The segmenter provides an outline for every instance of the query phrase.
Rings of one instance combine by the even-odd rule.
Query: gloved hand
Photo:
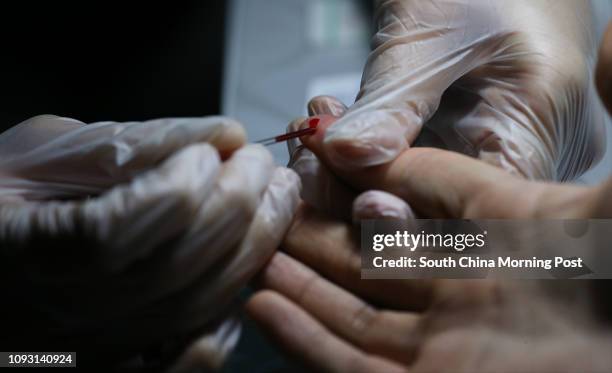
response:
[[[421,136],[417,144],[441,147],[475,156],[490,163],[532,179],[568,180],[578,176],[600,158],[604,145],[603,126],[605,113],[597,98],[592,76],[596,48],[591,30],[590,2],[530,0],[438,0],[425,2],[417,0],[381,0],[376,3],[376,22],[378,29],[373,41],[373,48],[364,71],[361,90],[356,101],[341,119],[328,130],[324,147],[330,161],[341,168],[372,166],[389,162]]]
[[[233,300],[241,288],[269,258],[279,243],[290,222],[299,199],[299,180],[291,170],[275,167],[271,156],[262,146],[243,146],[245,135],[240,125],[223,117],[196,119],[165,119],[139,123],[99,123],[86,125],[76,120],[51,116],[40,116],[28,120],[0,135],[0,284],[5,306],[1,310],[2,345],[33,347],[32,343],[58,351],[63,347],[96,353],[98,364],[114,362],[170,340],[194,339],[203,334],[212,333],[189,350],[189,359],[202,357],[215,366],[236,340],[236,322],[222,323]]]
[[[288,141],[288,149],[290,156],[289,167],[299,175],[303,185],[301,198],[309,205],[321,212],[340,219],[357,221],[371,218],[379,219],[383,216],[390,219],[399,219],[403,220],[415,217],[412,210],[404,201],[389,193],[376,190],[367,191],[361,194],[348,183],[342,180],[310,150],[306,148],[300,139],[293,139]],[[308,105],[308,114],[312,116],[319,116],[321,128],[326,128],[329,123],[344,115],[347,109],[342,103],[332,97],[326,96],[320,96],[312,99]],[[289,124],[287,132],[298,131],[304,124],[306,118],[298,118]]]

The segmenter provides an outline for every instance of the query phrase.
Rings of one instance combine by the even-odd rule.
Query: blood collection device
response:
[[[254,143],[261,144],[265,146],[269,146],[295,138],[303,136],[311,135],[315,133],[320,120],[317,118],[312,118],[308,123],[308,127],[303,129],[272,137],[259,140]]]

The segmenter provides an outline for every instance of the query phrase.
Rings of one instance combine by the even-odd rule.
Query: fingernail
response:
[[[367,167],[386,163],[396,158],[400,152],[407,148],[409,144],[406,138],[406,127],[399,124],[393,116],[376,112],[345,117],[330,127],[327,131],[324,144],[331,159],[338,166]]]
[[[337,117],[343,116],[347,109],[345,105],[337,99],[333,97],[329,96],[319,96],[312,99],[308,105],[308,110],[310,114],[315,115],[319,115],[324,114],[331,115]]]

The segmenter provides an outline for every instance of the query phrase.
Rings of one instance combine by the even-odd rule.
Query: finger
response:
[[[308,149],[302,147],[294,152],[294,154],[288,166],[297,173],[302,181],[303,187],[301,196],[304,201],[318,210],[344,220],[350,219],[351,206],[356,194],[354,190],[336,176],[330,172],[328,168]]]
[[[299,138],[292,138],[287,141],[287,145],[290,158],[292,158],[297,149],[304,146]],[[298,117],[289,124],[286,130],[286,134],[287,133],[298,131],[300,126],[307,118],[303,117]]]
[[[142,309],[131,313],[141,315],[138,323],[146,327],[147,323],[160,315],[172,315],[164,323],[157,326],[156,333],[169,336],[182,332],[189,333],[193,330],[226,317],[226,310],[231,307],[241,291],[252,278],[270,259],[287,229],[299,201],[299,181],[293,172],[284,168],[277,168],[267,188],[253,220],[248,225],[248,230],[244,236],[238,235],[239,242],[233,248],[218,242],[203,243],[200,248],[202,255],[221,256],[213,265],[204,266],[198,261],[192,260],[191,265],[201,271],[174,265],[171,259],[164,257],[160,261],[171,267],[171,271],[167,270],[160,275],[155,274],[147,276],[148,282],[145,286],[154,289],[157,302],[152,306],[150,302]],[[215,356],[225,356],[228,347],[222,343],[214,343],[207,338],[208,343],[204,346],[196,344],[196,353],[206,347],[206,357]],[[127,320],[126,325],[134,325],[135,321]],[[228,225],[227,229],[239,229]],[[142,289],[138,297],[143,298]],[[206,257],[199,261],[210,259]],[[225,250],[220,254],[216,252]]]
[[[489,218],[516,219],[543,218],[584,218],[590,216],[594,197],[593,188],[568,185],[530,182],[481,161],[453,152],[429,148],[414,148],[406,151],[392,163],[357,172],[350,172],[334,167],[335,172],[360,190],[379,189],[397,196],[406,201],[419,216],[433,218]],[[325,122],[313,136],[303,138],[305,145],[324,161],[326,156],[321,149],[321,137],[325,130]]]
[[[328,159],[323,144],[324,134],[331,121],[322,121],[314,135],[302,139],[307,147],[311,150],[325,163],[332,166],[333,171],[359,190],[378,189],[395,195],[407,202],[416,212],[426,217],[462,217],[466,212],[468,204],[476,197],[475,190],[491,189],[494,185],[497,189],[501,186],[513,191],[518,179],[492,166],[462,155],[442,150],[427,148],[414,148],[406,151],[392,163],[358,171],[354,170],[350,171],[340,167],[335,167]],[[516,196],[516,190],[512,195]]]
[[[206,272],[202,272],[198,278],[184,291],[175,295],[166,302],[169,310],[181,309],[180,316],[170,324],[187,329],[198,321],[207,320],[222,316],[218,314],[236,298],[240,292],[252,278],[258,272],[264,267],[278,247],[290,224],[299,202],[299,181],[296,175],[290,170],[283,168],[277,168],[268,188],[252,222],[245,236],[237,246],[228,251],[223,259],[218,261],[215,267]]]
[[[165,284],[160,282],[159,287],[164,291],[169,291],[189,283],[227,255],[242,241],[250,226],[269,186],[276,168],[272,156],[264,147],[257,145],[249,145],[236,152],[229,160],[224,163],[214,186],[194,218],[188,232],[176,244],[175,249],[170,252],[165,266],[171,269],[165,276]]]
[[[217,151],[207,144],[191,146],[176,154],[156,169],[142,175],[128,184],[117,187],[97,198],[80,202],[29,203],[14,205],[6,204],[1,206],[0,239],[8,250],[16,250],[21,260],[29,266],[31,280],[49,288],[63,287],[70,290],[72,295],[92,300],[81,305],[86,308],[99,306],[98,299],[120,295],[126,297],[133,295],[132,288],[143,289],[149,280],[138,273],[135,279],[114,284],[109,278],[123,278],[116,275],[134,262],[148,257],[158,248],[163,248],[188,230],[198,210],[213,188],[220,165]],[[62,250],[48,250],[48,242],[55,242]],[[139,299],[130,299],[130,306],[138,304]]]
[[[332,96],[327,96],[317,96],[310,100],[308,104],[308,112],[309,116],[326,115],[330,115],[336,117],[340,117],[344,115],[347,111],[348,107],[338,99]]]
[[[415,140],[423,125],[437,109],[443,92],[455,81],[481,64],[486,63],[507,37],[503,32],[484,38],[481,31],[498,28],[489,5],[469,2],[443,3],[445,11],[441,12],[439,4],[410,1],[387,1],[376,3],[375,22],[378,28],[373,40],[372,50],[363,76],[361,90],[355,103],[341,119],[330,128],[325,140],[325,147],[332,162],[339,166],[358,168],[382,164],[392,160]]]
[[[145,174],[124,187],[115,188],[100,198],[87,201],[81,208],[86,236],[95,238],[101,249],[99,260],[115,270],[120,270],[134,260],[148,256],[152,250],[189,227],[196,213],[213,189],[215,178],[219,171],[220,161],[215,149],[206,144],[190,146],[172,157],[157,170]]]
[[[420,318],[417,314],[408,312],[378,311],[367,303],[321,277],[317,273],[283,253],[277,253],[272,259],[262,275],[262,286],[278,292],[297,304],[314,317],[320,321],[335,334],[367,352],[387,357],[407,364],[412,360],[418,332],[418,323]]]
[[[316,196],[311,196],[312,200],[321,201],[329,200],[331,202],[342,201],[339,205],[335,206],[331,203],[323,204],[329,206],[329,209],[318,207],[321,212],[346,211],[346,203],[352,199],[353,222],[366,219],[378,219],[387,218],[406,219],[414,217],[411,210],[405,202],[398,198],[383,192],[370,191],[363,194],[357,198],[355,198],[356,193],[336,176],[331,173],[325,166],[320,166],[320,171],[317,178],[319,185],[323,184],[327,186],[320,189],[329,191],[330,197],[325,198],[320,196],[323,192]],[[331,115],[335,117],[340,117],[344,115],[348,109],[344,104],[334,97],[328,96],[319,96],[312,99],[308,105],[308,111],[310,116],[324,115]],[[321,162],[308,150],[303,150],[309,154],[302,157],[307,158],[308,155],[314,159],[310,162]],[[316,207],[316,203],[309,203]],[[345,197],[350,195],[350,200]]]
[[[600,96],[607,108],[609,114],[612,115],[612,35],[612,22],[610,22],[605,33],[600,47],[599,56],[596,73],[596,81]]]
[[[326,166],[322,164],[312,152],[303,146],[300,139],[295,139],[294,142],[289,144],[289,150],[291,158],[288,166],[298,174],[301,180],[303,185],[301,197],[305,202],[321,211],[342,219],[349,219],[352,203],[355,197],[355,192],[340,179],[336,175],[332,174]],[[301,126],[308,125],[308,123],[299,119],[292,122],[287,130],[294,131],[301,129]],[[331,105],[335,104],[328,99],[324,100]],[[323,116],[327,120],[331,120],[332,116]]]
[[[353,204],[353,222],[358,222],[362,220],[370,220],[389,219],[404,220],[415,219],[415,216],[410,207],[405,201],[391,194],[380,191],[372,190],[363,193],[356,198]]]
[[[420,311],[425,309],[432,303],[435,281],[425,280],[361,280],[361,260],[358,241],[352,226],[321,214],[309,208],[301,208],[298,212],[290,229],[283,243],[283,250],[293,257],[312,268],[341,287],[357,294],[371,302],[385,306],[405,310]]]
[[[247,311],[264,330],[286,350],[292,355],[297,358],[316,371],[337,372],[405,372],[404,368],[385,359],[366,354],[337,337],[298,306],[278,293],[270,291],[263,291],[256,294],[247,304]]]
[[[117,325],[139,325],[146,329],[147,323],[163,315],[176,315],[157,327],[156,335],[162,335],[201,326],[213,320],[229,301],[234,299],[240,288],[268,259],[279,237],[266,233],[272,230],[271,226],[265,224],[275,224],[280,231],[275,235],[282,235],[283,225],[289,224],[298,186],[292,174],[280,171],[272,181],[275,165],[269,152],[261,146],[253,145],[241,149],[219,167],[209,187],[195,190],[201,201],[188,217],[173,220],[163,219],[163,225],[181,224],[183,229],[170,235],[171,240],[152,241],[152,249],[158,250],[137,256],[140,261],[128,270],[127,263],[115,270],[127,269],[110,279],[92,278],[87,288],[98,313],[102,309],[109,315],[140,315],[140,319],[115,320]],[[131,229],[135,222],[148,222],[147,215],[142,212],[140,216],[133,214],[130,221],[122,221],[114,237],[130,237]],[[109,303],[108,308],[99,305],[97,298],[102,292]],[[151,232],[145,231],[145,239],[158,233],[163,229],[150,226]],[[136,251],[140,245],[135,236],[130,249]],[[198,174],[191,170],[186,177],[191,177]],[[266,194],[266,190],[277,194],[273,197]],[[205,145],[218,157],[216,151],[209,146]],[[259,231],[265,225],[266,232]]]
[[[111,154],[115,155],[115,165],[128,170],[132,167],[138,167],[143,162],[149,164],[164,158],[181,148],[192,143],[203,142],[209,143],[226,156],[246,143],[246,134],[241,124],[231,118],[219,116],[197,118],[168,118],[156,119],[143,122],[128,122],[122,123],[108,122],[92,123],[87,126],[88,130],[79,135],[79,139],[86,144],[101,134],[110,134],[117,147]]]
[[[133,177],[158,165],[174,153],[188,145],[201,142],[207,142],[214,145],[223,157],[245,143],[244,129],[237,122],[223,117],[209,117],[207,118],[163,119],[144,122],[134,122],[126,123],[104,122],[85,125],[64,133],[60,136],[42,141],[40,146],[19,157],[15,157],[3,163],[3,168],[6,172],[18,174],[21,178],[35,181],[38,190],[56,190],[58,194],[63,191],[66,196],[61,197],[98,194],[112,186],[130,181]],[[39,199],[47,199],[55,197],[48,193]]]
[[[12,259],[10,263],[19,268],[23,280],[21,286],[30,293],[67,294],[47,299],[44,304],[49,317],[43,317],[41,322],[52,326],[53,330],[63,330],[62,339],[76,341],[85,335],[94,336],[96,346],[114,351],[154,344],[156,333],[149,326],[143,334],[135,333],[121,341],[109,340],[108,336],[137,324],[160,319],[159,314],[152,317],[145,312],[138,313],[139,319],[126,323],[120,322],[119,316],[134,315],[131,311],[146,308],[155,291],[148,288],[148,272],[137,272],[132,278],[123,276],[124,269],[147,258],[158,248],[169,246],[172,240],[186,231],[212,186],[220,164],[218,152],[209,145],[199,144],[187,148],[173,156],[156,169],[145,173],[128,184],[115,188],[99,197],[82,202],[25,203],[0,206],[0,242]],[[100,330],[100,320],[107,320],[105,331]]]
[[[84,123],[74,119],[60,117],[53,115],[40,115],[28,119],[2,133],[0,137],[0,156],[4,159],[26,153],[48,142],[69,132],[79,129],[85,125]]]

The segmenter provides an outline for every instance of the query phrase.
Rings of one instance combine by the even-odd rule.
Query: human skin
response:
[[[284,252],[276,254],[262,276],[263,291],[256,294],[247,305],[248,313],[282,346],[308,366],[321,371],[340,372],[348,371],[481,372],[604,372],[612,365],[608,351],[612,344],[612,335],[605,329],[597,329],[588,305],[561,303],[527,284],[495,281],[411,280],[360,280],[360,258],[351,225],[320,215],[303,206],[283,244]],[[612,216],[612,182],[590,187],[531,182],[469,157],[437,149],[415,148],[406,151],[391,164],[370,169],[369,175],[336,171],[346,180],[364,190],[375,187],[398,195],[421,216],[455,218],[579,218]],[[303,140],[316,153],[317,137]],[[586,294],[589,289],[587,282],[581,284],[576,294]],[[323,117],[322,129],[334,119]]]
[[[344,372],[507,372],[605,372],[612,364],[608,351],[612,344],[612,336],[601,329],[596,329],[585,305],[567,302],[540,292],[535,283],[482,280],[457,281],[449,280],[360,280],[360,258],[352,227],[303,207],[283,245],[285,252],[276,254],[260,278],[263,289],[248,302],[247,311],[262,327],[266,333],[290,354],[315,371]],[[583,282],[575,294],[584,293],[587,283]]]
[[[458,281],[448,280],[360,280],[360,261],[351,226],[303,207],[284,242],[284,253],[277,253],[260,278],[263,290],[254,295],[246,306],[249,314],[292,355],[314,369],[333,372],[404,372],[602,372],[609,371],[612,361],[609,352],[612,345],[612,332],[602,324],[597,323],[590,308],[581,302],[567,302],[543,292],[533,283],[502,282],[489,280]],[[330,163],[322,145],[325,129],[337,119],[332,116],[321,116],[319,131],[315,136],[302,139],[303,143],[337,175],[357,190],[378,189],[392,193],[403,199],[419,216],[442,218],[496,218],[519,219],[558,218],[609,218],[612,214],[612,179],[594,187],[531,182],[474,159],[452,152],[430,148],[414,148],[406,150],[390,164],[350,173]],[[596,80],[604,103],[610,109],[612,102],[609,89],[609,68],[612,64],[612,28],[609,28],[602,48]],[[588,283],[573,283],[575,292],[571,292],[568,283],[555,283],[567,293],[587,296]]]

